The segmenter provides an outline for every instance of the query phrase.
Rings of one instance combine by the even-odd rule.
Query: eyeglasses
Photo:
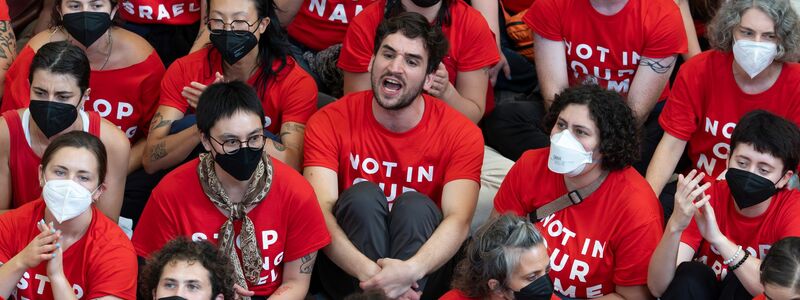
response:
[[[262,134],[258,135],[250,136],[246,141],[242,141],[233,138],[225,140],[221,142],[212,137],[209,136],[209,138],[218,144],[223,147],[223,152],[231,155],[236,153],[243,148],[242,145],[244,145],[252,150],[259,151],[264,148],[266,137]]]
[[[224,31],[226,26],[237,35],[244,35],[245,33],[241,31],[249,31],[250,27],[255,26],[261,22],[262,18],[260,18],[252,24],[251,24],[244,20],[235,20],[228,23],[225,22],[221,19],[207,19],[207,26],[211,33],[212,34],[219,34]]]

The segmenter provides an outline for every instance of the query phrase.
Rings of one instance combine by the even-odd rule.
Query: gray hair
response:
[[[778,40],[777,47],[778,51],[775,61],[784,62],[795,60],[797,57],[798,45],[800,45],[800,24],[798,24],[798,17],[788,0],[728,0],[723,3],[719,10],[711,21],[709,25],[707,36],[712,47],[721,51],[730,52],[734,41],[733,34],[734,29],[741,23],[742,16],[748,9],[753,8],[759,9],[770,17],[776,26],[774,30]]]
[[[506,285],[519,261],[521,254],[526,250],[545,243],[540,232],[526,219],[511,214],[507,214],[491,220],[478,229],[466,249],[465,256],[458,264],[452,285],[468,297],[487,297],[491,291],[486,283],[493,278]]]

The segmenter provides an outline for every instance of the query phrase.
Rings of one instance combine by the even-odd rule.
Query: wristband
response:
[[[742,251],[742,247],[743,246],[739,245],[737,250],[732,257],[728,259],[723,261],[723,264],[730,266],[730,264],[734,262],[739,256]]]
[[[748,259],[750,255],[748,251],[745,251],[745,253],[742,259],[736,264],[735,265],[728,268],[729,271],[732,272],[736,270],[738,268]]]

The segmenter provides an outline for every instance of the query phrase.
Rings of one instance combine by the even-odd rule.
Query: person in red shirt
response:
[[[800,235],[800,192],[784,188],[800,162],[800,129],[792,122],[762,110],[756,110],[745,115],[739,122],[731,137],[731,155],[724,180],[703,183],[704,173],[694,170],[685,176],[679,174],[675,202],[675,207],[659,245],[650,262],[648,286],[653,294],[665,299],[749,299],[764,292],[764,288],[759,279],[759,264],[772,244],[784,237]]]
[[[94,204],[103,201],[100,197],[106,190],[105,182],[108,166],[107,152],[101,140],[90,134],[79,131],[73,131],[55,138],[45,151],[38,169],[39,175],[38,182],[45,188],[42,197],[0,216],[0,297],[12,299],[135,299],[136,288],[137,262],[133,247],[127,237],[115,223],[101,214]]]
[[[325,249],[318,267],[322,286],[333,299],[340,299],[358,290],[379,289],[390,298],[418,296],[412,288],[419,288],[424,299],[440,297],[439,282],[430,282],[431,273],[448,271],[444,265],[451,259],[466,238],[477,199],[483,150],[481,132],[470,120],[441,100],[423,93],[423,87],[434,84],[437,66],[445,55],[447,42],[442,32],[417,13],[405,12],[382,21],[377,30],[370,66],[370,90],[350,94],[325,107],[311,118],[306,133],[307,146],[304,156],[304,175],[314,188],[333,238],[333,243]]]
[[[797,52],[800,41],[800,31],[796,30],[800,23],[798,16],[787,1],[761,0],[726,1],[711,24],[709,34],[714,49],[705,52],[686,62],[678,73],[672,91],[659,121],[665,133],[657,148],[647,173],[647,178],[654,191],[661,196],[666,216],[670,215],[675,185],[667,183],[674,172],[687,173],[677,165],[686,149],[692,168],[703,172],[708,181],[724,179],[725,161],[729,158],[731,134],[738,120],[746,113],[755,109],[764,109],[800,124],[800,91],[796,88],[800,83],[800,65],[793,62],[793,53]]]
[[[130,145],[124,134],[112,123],[101,118],[97,113],[80,109],[88,101],[90,92],[90,62],[81,48],[64,41],[44,44],[33,57],[28,77],[31,87],[25,102],[30,102],[30,107],[5,112],[0,119],[0,210],[16,208],[39,197],[42,192],[36,169],[47,146],[57,137],[71,131],[84,131],[99,137],[108,149],[109,161],[109,172],[104,184],[106,189],[97,205],[98,209],[114,221],[119,217],[123,196]]]
[[[531,214],[531,219],[540,219],[535,225],[545,235],[551,258],[550,275],[557,296],[581,299],[612,296],[628,299],[645,299],[650,297],[646,285],[648,260],[657,244],[662,222],[661,214],[656,197],[642,176],[629,166],[639,157],[636,124],[632,112],[619,94],[595,85],[581,85],[566,89],[557,96],[545,119],[545,128],[551,128],[551,147],[526,151],[507,174],[494,201],[496,213],[512,212],[521,216]],[[551,209],[554,205],[562,209]]]
[[[439,300],[482,300],[523,299],[538,300],[561,299],[553,294],[553,286],[548,275],[550,262],[543,236],[529,220],[510,214],[506,214],[489,221],[476,231],[465,251],[464,257],[458,264],[453,282],[453,288]]]
[[[153,254],[141,271],[139,295],[139,299],[145,299],[150,298],[161,299],[178,296],[186,300],[214,300],[235,299],[232,280],[233,268],[226,259],[213,244],[207,241],[192,241],[184,237],[179,237],[170,241],[161,249]]]
[[[754,298],[754,300],[789,300],[800,299],[800,279],[797,275],[800,270],[800,237],[786,237],[773,244],[766,256],[762,259],[760,270],[760,280],[764,287],[764,293]]]
[[[263,148],[269,141],[264,135],[264,112],[255,91],[244,82],[216,83],[208,87],[199,100],[197,110],[197,123],[205,153],[174,170],[164,178],[154,190],[145,207],[139,223],[133,234],[133,243],[138,256],[146,258],[177,236],[190,237],[194,240],[208,240],[218,245],[222,252],[234,267],[234,278],[239,296],[271,296],[275,299],[301,299],[306,295],[317,250],[328,244],[330,240],[323,217],[310,185],[292,168],[267,154]]]
[[[658,115],[668,94],[667,82],[673,68],[677,55],[687,51],[687,40],[678,6],[671,0],[634,0],[612,1],[568,0],[543,0],[533,2],[523,19],[529,26],[534,35],[535,64],[543,101],[512,105],[498,109],[497,118],[509,123],[503,127],[489,129],[499,135],[496,142],[488,144],[504,154],[524,143],[528,150],[546,145],[549,134],[536,126],[543,112],[549,109],[556,94],[571,85],[590,82],[620,93],[632,110],[639,126],[643,126],[642,160],[633,165],[643,174],[662,133],[657,122]]]
[[[185,121],[176,123],[196,108],[199,96],[206,87],[214,82],[239,80],[251,84],[257,90],[266,114],[265,128],[274,138],[265,145],[268,154],[299,170],[301,166],[305,123],[316,110],[317,100],[317,89],[313,79],[288,55],[288,43],[278,24],[273,24],[271,20],[277,20],[274,1],[238,0],[211,0],[209,4],[209,17],[207,26],[211,32],[211,45],[178,60],[169,68],[161,84],[161,100],[154,116],[143,162],[145,170],[149,173],[172,168],[183,162],[201,142],[196,126]]]
[[[483,117],[484,113],[491,110],[494,102],[489,82],[488,69],[499,61],[499,55],[496,47],[486,47],[480,45],[495,45],[495,41],[486,21],[481,14],[461,0],[420,1],[414,0],[388,1],[380,0],[365,8],[363,12],[354,18],[347,31],[338,62],[338,66],[344,71],[344,94],[371,89],[368,69],[375,39],[375,29],[382,20],[403,11],[415,12],[424,15],[429,22],[439,25],[450,45],[448,53],[436,68],[434,82],[423,90],[427,93],[444,101],[476,123]]]

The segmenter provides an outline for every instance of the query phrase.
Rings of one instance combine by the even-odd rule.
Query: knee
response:
[[[664,299],[701,299],[705,298],[710,299],[716,294],[717,282],[715,273],[709,267],[702,263],[693,261],[690,261],[682,263],[677,267],[672,281],[661,298]]]
[[[439,208],[427,195],[414,191],[410,191],[403,194],[395,200],[392,210],[392,215],[396,217],[401,217],[405,219],[431,220],[437,224],[441,222],[442,216],[441,210]]]
[[[340,196],[336,204],[335,211],[337,218],[341,215],[346,214],[352,216],[371,214],[376,211],[388,211],[388,206],[385,195],[378,185],[368,181],[364,181],[356,184],[345,190]]]

